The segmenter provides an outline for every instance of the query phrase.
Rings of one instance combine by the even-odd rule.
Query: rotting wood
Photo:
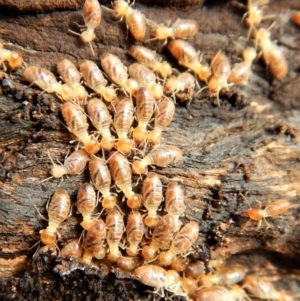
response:
[[[231,261],[237,260],[255,271],[259,263],[272,265],[274,273],[284,273],[299,279],[299,208],[290,209],[282,218],[267,219],[271,226],[267,231],[264,223],[259,231],[255,231],[257,223],[253,221],[241,232],[248,219],[242,213],[249,207],[238,194],[243,193],[252,205],[256,205],[255,198],[263,203],[285,197],[296,204],[299,200],[300,190],[300,151],[298,134],[300,126],[299,100],[300,92],[298,88],[300,59],[296,50],[283,47],[291,69],[287,78],[281,83],[270,85],[265,67],[259,62],[254,63],[252,81],[245,87],[233,90],[239,92],[223,100],[221,108],[215,107],[208,98],[193,100],[191,107],[195,117],[189,121],[189,114],[184,106],[178,105],[174,120],[164,136],[164,141],[182,148],[184,155],[183,160],[172,168],[156,169],[165,185],[171,178],[184,186],[187,207],[186,220],[195,220],[200,222],[199,248],[194,256],[202,259],[223,256]],[[55,96],[45,94],[38,96],[39,90],[27,87],[17,72],[12,74],[13,82],[9,79],[2,81],[0,97],[0,151],[3,158],[1,172],[0,235],[0,295],[3,300],[16,299],[48,300],[61,299],[65,294],[65,301],[76,295],[79,300],[85,299],[121,300],[154,298],[145,293],[146,288],[130,279],[117,279],[112,275],[106,276],[105,266],[100,271],[87,268],[83,271],[76,271],[63,278],[52,271],[56,261],[48,257],[31,265],[32,247],[39,239],[39,230],[46,227],[33,206],[43,209],[49,197],[59,187],[67,189],[74,202],[79,185],[89,179],[87,170],[75,177],[65,178],[63,182],[52,180],[39,185],[39,182],[49,176],[50,161],[47,155],[48,150],[52,157],[61,161],[72,146],[69,142],[72,138],[60,122],[59,102]],[[27,65],[36,64],[49,69],[57,75],[55,63],[64,56],[78,63],[82,58],[92,59],[99,65],[98,58],[93,58],[89,46],[81,43],[78,37],[66,34],[68,28],[76,29],[72,22],[83,23],[80,11],[57,11],[45,14],[0,15],[0,38],[11,43],[6,47],[23,52]],[[235,61],[235,57],[240,55],[240,50],[233,46],[232,39],[247,35],[247,29],[241,22],[242,12],[233,10],[227,5],[210,5],[209,0],[202,10],[187,12],[179,10],[166,10],[139,4],[135,6],[151,19],[159,23],[169,19],[175,21],[178,17],[197,19],[200,25],[200,33],[191,42],[204,52],[205,59],[220,48]],[[96,32],[97,37],[93,46],[97,53],[109,51],[119,56],[128,65],[130,60],[126,53],[133,41],[126,37],[125,23],[116,23],[108,13]],[[73,215],[64,224],[60,232],[62,236],[61,245],[80,235],[79,217],[73,208]],[[286,8],[300,9],[299,4],[292,0],[271,3],[266,12],[286,13]],[[289,22],[283,24],[284,35],[295,43],[300,42],[300,30]],[[153,43],[153,48],[160,52],[160,43]],[[176,66],[166,51],[162,54]],[[282,265],[280,261],[286,261],[288,268]],[[17,160],[7,161],[14,156]],[[259,259],[253,257],[259,252]]]

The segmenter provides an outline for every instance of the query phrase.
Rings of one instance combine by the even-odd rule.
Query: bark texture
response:
[[[271,1],[264,14],[277,14],[281,17],[272,33],[272,39],[277,39],[288,61],[289,67],[288,77],[279,82],[273,82],[261,60],[254,61],[252,81],[244,87],[232,88],[230,93],[221,95],[221,107],[217,107],[204,92],[191,103],[192,119],[184,104],[177,105],[174,119],[164,136],[164,142],[175,145],[183,150],[183,159],[175,166],[156,169],[165,185],[173,179],[184,187],[187,209],[184,221],[195,220],[200,223],[200,236],[192,256],[204,260],[221,257],[246,265],[250,271],[259,271],[273,277],[282,277],[280,285],[294,293],[299,292],[300,267],[299,262],[300,234],[299,212],[300,184],[300,143],[298,134],[300,126],[300,58],[299,54],[300,31],[288,18],[292,10],[300,10],[299,0]],[[61,123],[60,103],[55,95],[41,94],[39,90],[26,84],[20,75],[20,71],[11,72],[9,79],[1,72],[2,82],[0,86],[0,151],[2,158],[0,178],[0,295],[2,300],[150,300],[156,297],[146,292],[147,287],[116,270],[117,277],[109,272],[110,266],[104,263],[98,267],[83,267],[63,277],[52,270],[58,264],[53,256],[45,255],[33,263],[31,257],[34,251],[31,247],[39,240],[39,230],[45,228],[46,222],[42,220],[34,206],[46,215],[45,204],[57,188],[67,189],[74,203],[80,185],[89,180],[88,171],[63,181],[51,180],[41,184],[39,182],[48,177],[51,164],[47,152],[54,158],[62,161],[67,152],[75,147],[68,142],[73,138]],[[22,53],[27,65],[37,65],[50,70],[56,74],[56,63],[62,58],[67,58],[78,64],[83,59],[92,59],[98,64],[100,53],[107,51],[119,56],[127,66],[132,62],[126,52],[134,42],[131,36],[127,37],[126,26],[121,22],[117,23],[110,12],[104,12],[103,20],[96,32],[96,39],[92,43],[96,56],[92,55],[89,45],[82,44],[78,37],[67,33],[68,29],[79,31],[74,23],[83,23],[80,11],[83,1],[0,1],[0,37],[5,43],[5,47]],[[244,12],[237,9],[228,2],[207,1],[201,9],[183,8],[165,8],[137,2],[133,8],[141,10],[148,18],[158,23],[169,21],[173,23],[178,18],[191,18],[197,20],[200,26],[200,31],[191,43],[203,53],[203,58],[208,60],[213,51],[223,50],[229,57],[232,63],[238,62],[242,50],[232,42],[246,45],[247,27],[240,21]],[[252,207],[256,205],[255,199],[264,204],[283,198],[295,205],[280,218],[270,218],[256,231],[257,223],[252,221],[244,228],[249,219],[242,213],[250,207],[239,194],[245,195]],[[72,216],[61,226],[61,245],[80,235],[80,217],[73,208]],[[159,52],[177,68],[181,70],[160,43],[154,42],[148,46]],[[267,27],[270,23],[266,22],[261,25]]]

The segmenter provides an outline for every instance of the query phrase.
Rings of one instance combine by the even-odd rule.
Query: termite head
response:
[[[259,221],[262,219],[263,215],[263,209],[257,208],[251,208],[246,211],[245,212],[246,215],[250,217],[250,219],[254,220]]]
[[[159,260],[162,265],[167,266],[171,265],[173,260],[172,256],[168,256],[167,252],[161,252],[159,256]]]
[[[175,93],[177,89],[178,82],[177,78],[175,76],[171,76],[167,81],[165,85],[165,93],[168,94],[172,93],[174,91]]]
[[[111,4],[114,10],[116,10],[118,14],[122,15],[126,15],[127,12],[129,8],[129,4],[126,1],[122,0],[115,0],[111,2]]]
[[[20,67],[21,66],[23,62],[23,58],[21,54],[17,52],[13,51],[12,50],[10,57],[9,55],[8,62],[9,64],[12,69],[16,69]]]
[[[160,84],[154,83],[150,85],[148,86],[150,87],[148,87],[151,94],[156,101],[159,101],[163,95],[163,88]]]
[[[127,138],[121,138],[123,139],[119,139],[119,140],[116,144],[117,149],[123,154],[125,155],[129,155],[133,147],[133,141],[131,139]]]
[[[137,209],[141,206],[142,200],[142,196],[139,194],[134,193],[131,197],[127,199],[127,206],[132,209]]]
[[[264,43],[264,41],[270,40],[271,36],[271,33],[267,30],[269,29],[263,28],[261,28],[256,32],[255,37],[256,40],[262,42],[260,43]]]
[[[152,34],[156,39],[160,40],[164,40],[168,38],[170,34],[169,32],[169,28],[163,25],[155,25],[155,28],[153,28],[152,33]]]
[[[116,93],[114,88],[110,86],[106,87],[105,86],[101,94],[106,101],[109,102],[113,101],[113,100],[117,98]]]
[[[142,256],[143,256],[145,260],[150,260],[154,258],[155,256],[156,251],[149,246],[148,247],[147,245],[143,247],[142,250]]]
[[[76,84],[75,86],[74,84],[74,94],[75,98],[81,101],[86,99],[87,95],[85,88],[80,84]]]
[[[52,232],[47,230],[48,229],[45,229],[40,231],[40,238],[43,244],[45,245],[49,245],[55,243],[57,239],[56,234]]]
[[[155,130],[150,131],[149,135],[148,136],[148,143],[151,145],[155,145],[159,143],[162,138],[161,132],[154,129]]]
[[[213,76],[212,76],[209,81],[208,84],[208,88],[210,92],[210,96],[213,97],[218,96],[219,93],[223,86],[223,79],[219,77]]]
[[[85,220],[80,223],[80,224],[83,229],[86,230],[90,229],[94,224],[95,222],[95,220]]]
[[[106,255],[106,250],[107,249],[103,248],[97,252],[93,252],[93,256],[97,259],[99,260],[103,259]]]
[[[243,57],[244,61],[251,62],[256,58],[256,51],[253,47],[250,47],[246,48],[243,52]]]
[[[91,139],[86,143],[85,144],[85,151],[90,154],[94,154],[96,153],[100,150],[101,146],[100,144],[97,140],[97,139],[91,137]]]
[[[80,36],[80,39],[85,43],[89,43],[95,39],[96,37],[95,33],[93,32],[95,31],[91,31],[88,30],[84,31],[83,31]]]
[[[101,147],[106,151],[110,151],[113,147],[115,143],[115,141],[113,137],[103,137],[100,143]]]
[[[103,198],[101,203],[103,208],[107,209],[111,209],[115,207],[116,203],[116,197],[112,195],[111,195],[107,197],[105,197]]]
[[[164,61],[165,62],[160,63],[159,67],[159,71],[162,77],[165,78],[171,76],[172,72],[172,68],[170,64],[168,62]]]
[[[108,260],[112,262],[115,262],[122,256],[120,252],[116,253],[118,254],[110,254],[110,252],[107,256]]]
[[[78,240],[73,240],[70,242],[62,248],[61,253],[61,257],[64,258],[70,257],[75,258],[79,258],[81,257],[83,252],[82,245]]]
[[[53,163],[53,165],[49,172],[54,178],[59,178],[66,174],[66,170],[65,166],[61,165],[60,165]]]
[[[149,216],[149,215],[145,218],[145,222],[144,220],[146,226],[150,228],[153,228],[157,225],[159,221],[159,217],[157,216]]]
[[[129,78],[129,80],[128,78],[124,84],[124,87],[127,92],[131,95],[134,95],[137,90],[138,90],[139,86],[138,82],[135,80],[131,78]]]
[[[59,88],[55,91],[61,96],[62,99],[66,101],[71,100],[73,100],[74,96],[73,90],[66,84],[64,84],[57,87]]]
[[[203,81],[207,82],[211,75],[211,68],[207,65],[201,65],[201,69],[200,67],[197,73],[199,78]]]
[[[147,130],[145,128],[141,127],[139,127],[139,126],[135,128],[133,132],[133,138],[136,143],[139,144],[143,143],[146,139],[148,134]]]
[[[134,161],[132,165],[132,169],[133,173],[138,174],[144,174],[146,172],[146,168],[141,161]]]

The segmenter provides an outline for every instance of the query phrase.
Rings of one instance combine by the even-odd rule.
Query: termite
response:
[[[189,19],[177,19],[173,25],[169,27],[162,24],[155,24],[155,22],[152,26],[154,27],[152,31],[152,34],[156,40],[165,40],[165,44],[166,43],[168,38],[177,39],[181,39],[190,38],[194,36],[198,33],[199,29],[198,23],[196,21]]]
[[[181,40],[177,39],[169,42],[167,46],[168,49],[172,55],[178,62],[181,65],[193,71],[201,80],[206,82],[210,76],[211,72],[209,66],[201,64],[201,59],[200,52],[197,52],[192,45],[191,46],[188,42]]]
[[[170,182],[167,187],[165,198],[165,209],[168,213],[169,214],[173,216],[175,223],[175,232],[177,232],[180,228],[182,224],[182,223],[179,219],[179,217],[183,216],[185,211],[186,207],[184,203],[184,196],[182,188],[177,184],[174,182]]]
[[[229,287],[242,281],[245,277],[248,270],[247,268],[241,265],[237,264],[236,264],[224,268],[218,271],[214,274],[212,274],[202,275],[199,280],[199,284],[202,286],[206,287],[216,285],[225,286],[229,286]]]
[[[139,85],[137,81],[128,77],[127,67],[124,65],[118,57],[112,54],[108,53],[103,53],[100,58],[101,67],[111,80],[116,84],[122,87],[129,95],[133,95],[137,89],[138,89]]]
[[[123,99],[118,102],[115,108],[115,111],[113,124],[117,134],[118,138],[118,140],[116,144],[116,148],[123,154],[125,155],[129,155],[133,147],[133,141],[129,138],[128,137],[128,133],[130,129],[134,119],[134,110],[132,100],[127,97],[124,97]]]
[[[173,101],[168,97],[163,97],[163,98],[157,105],[157,107],[154,116],[154,129],[149,133],[148,137],[148,141],[150,145],[154,145],[159,143],[161,141],[162,137],[162,131],[163,131],[169,126],[172,121],[173,117],[175,113],[175,105]]]
[[[82,255],[83,251],[81,242],[77,239],[75,239],[66,244],[62,249],[60,253],[60,256],[63,258],[74,258],[79,259]]]
[[[70,199],[69,195],[67,191],[63,189],[58,189],[53,196],[50,202],[48,209],[48,219],[49,223],[47,228],[40,231],[40,239],[44,245],[49,245],[55,243],[57,240],[57,229],[60,225],[68,216],[70,211],[71,205]]]
[[[196,221],[191,221],[180,229],[180,231],[176,233],[169,250],[165,252],[161,252],[159,256],[159,261],[164,265],[171,265],[174,259],[177,255],[182,255],[188,252],[190,249],[193,243],[197,240],[199,232],[199,225]]]
[[[163,297],[165,296],[164,289],[172,292],[176,295],[181,296],[186,296],[186,295],[181,288],[181,283],[179,274],[175,271],[171,270],[166,271],[165,269],[161,267],[156,265],[152,265],[148,264],[149,265],[144,265],[134,270],[133,275],[139,279],[139,281],[146,285],[151,286],[157,289],[152,293],[156,293]]]
[[[105,99],[105,101],[110,102],[116,99],[117,98],[116,93],[114,88],[110,86],[107,86],[107,81],[104,77],[98,66],[92,61],[88,60],[83,60],[80,65],[80,70],[82,74],[83,79],[88,87],[90,88]]]
[[[114,145],[115,141],[115,139],[112,135],[110,129],[110,127],[112,123],[112,118],[106,106],[100,99],[94,98],[88,101],[87,110],[88,115],[91,119],[93,125],[99,132],[102,136],[102,138],[100,142],[101,147],[105,150],[108,151],[112,149]]]
[[[79,224],[86,230],[88,230],[92,226],[95,221],[96,220],[92,218],[92,214],[97,204],[95,191],[93,187],[90,183],[84,183],[80,188],[78,191],[77,196],[77,200],[76,204],[78,212],[82,214],[83,218],[83,221]]]
[[[97,190],[101,192],[102,196],[101,203],[103,208],[107,209],[111,209],[115,207],[116,203],[116,197],[110,192],[111,180],[111,175],[105,160],[97,157],[92,157],[90,161],[89,162],[89,172],[91,180],[94,186]]]
[[[198,261],[193,261],[189,263],[186,267],[184,271],[184,275],[187,277],[191,277],[194,279],[198,279],[198,278],[206,273],[206,268],[204,263],[200,261],[196,260]]]
[[[174,232],[174,228],[175,224],[174,219],[171,215],[167,214],[168,215],[163,216],[156,226],[155,227],[152,234],[152,239],[149,245],[147,245],[143,246],[142,250],[142,254],[145,260],[151,260],[155,258],[155,256],[159,249],[167,249],[169,246],[173,238]]]
[[[156,76],[154,72],[150,69],[144,65],[137,63],[132,63],[128,68],[128,73],[131,78],[137,81],[140,87],[144,87],[148,89],[151,94],[156,101],[159,101],[163,95],[163,89],[162,85],[156,82]]]
[[[287,75],[288,71],[288,64],[281,49],[270,39],[271,35],[269,29],[261,28],[257,30],[255,36],[256,42],[261,50],[264,61],[271,73],[274,78],[279,80],[283,78]]]
[[[177,77],[173,76],[169,77],[166,83],[164,88],[164,92],[167,94],[171,94],[175,102],[175,95],[176,97],[179,92],[185,92],[188,96],[189,99],[191,99],[194,93],[195,83],[195,77],[191,74],[187,72],[182,72],[184,73],[180,73]]]
[[[81,75],[74,64],[69,60],[67,59],[61,59],[57,64],[57,69],[64,82],[74,91],[74,98],[80,102],[85,103],[87,97],[87,93],[84,87],[80,84],[81,76]]]
[[[138,256],[132,257],[128,257],[122,256],[119,258],[118,259],[116,263],[116,266],[120,269],[125,272],[130,272],[137,268],[142,262],[142,259]]]
[[[82,149],[80,149],[71,153],[64,161],[63,165],[61,164],[59,165],[54,163],[54,162],[48,152],[48,154],[50,159],[53,165],[51,169],[50,170],[50,174],[55,178],[59,178],[63,176],[64,175],[75,175],[80,174],[85,167],[89,159],[88,155],[86,151]]]
[[[3,62],[7,61],[9,65],[12,69],[16,69],[20,67],[21,66],[23,62],[23,58],[21,54],[17,52],[9,50],[3,48],[3,43],[0,42],[0,65],[4,63]]]
[[[134,161],[132,165],[132,169],[133,173],[137,174],[141,174],[146,173],[146,167],[149,165],[154,165],[162,167],[164,167],[170,164],[178,162],[182,157],[182,151],[178,148],[174,146],[170,145],[162,145],[162,144],[154,147],[142,160],[138,160]]]
[[[123,218],[121,214],[118,210],[113,209],[111,210],[110,210],[106,218],[105,225],[106,225],[107,233],[106,240],[109,247],[109,252],[108,256],[107,256],[110,261],[115,262],[121,257],[121,254],[119,250],[119,245],[123,235],[124,231],[124,225]]]
[[[87,130],[88,130],[89,125],[87,121],[87,117],[82,109],[76,105],[70,102],[67,102],[61,106],[62,114],[67,126],[69,131],[76,136],[77,140],[83,143],[85,147],[85,151],[89,153],[93,154],[97,153],[100,149],[100,143],[94,137],[89,135]]]
[[[248,81],[251,76],[252,72],[251,71],[251,66],[253,61],[256,57],[257,56],[255,48],[249,47],[243,51],[243,62],[235,64],[232,68],[230,74],[228,78],[228,83],[232,83],[235,85],[243,85],[247,84]]]
[[[148,134],[147,127],[153,115],[154,109],[154,99],[153,97],[147,88],[140,87],[135,94],[136,104],[135,111],[135,115],[138,122],[138,123],[137,127],[133,130],[133,138],[135,142],[135,143],[140,144],[144,143],[147,138]]]
[[[137,256],[139,252],[139,245],[143,237],[144,233],[144,225],[142,217],[139,211],[135,210],[132,210],[129,215],[127,220],[126,231],[126,235],[129,245],[126,249],[126,253],[130,256]]]
[[[218,51],[213,54],[211,58],[211,68],[213,75],[210,79],[208,83],[208,88],[210,92],[210,97],[217,97],[218,105],[219,106],[220,106],[219,97],[219,93],[222,88],[224,88],[228,90],[228,84],[227,80],[230,74],[231,70],[231,68],[229,60],[227,56],[220,51]]]
[[[74,98],[74,94],[71,88],[67,85],[58,83],[55,77],[52,72],[51,72],[46,69],[35,66],[29,66],[24,69],[22,73],[22,77],[27,81],[31,83],[36,85],[44,91],[48,93],[53,93],[53,92],[59,95],[62,99],[66,101],[71,100]]]
[[[95,38],[96,37],[95,33],[95,29],[98,27],[101,22],[102,16],[101,17],[101,12],[100,3],[96,0],[85,0],[85,1],[82,14],[83,19],[85,24],[86,30],[84,30],[79,34],[71,30],[67,30],[73,34],[80,36],[80,39],[85,43],[89,43],[91,48],[92,53],[94,54],[93,49],[91,43]]]
[[[159,216],[157,215],[157,211],[159,207],[163,200],[162,188],[162,184],[157,174],[156,174],[152,172],[148,172],[147,176],[143,182],[142,192],[143,200],[143,204],[146,209],[147,209],[148,213],[146,217],[144,222],[147,227],[152,228],[156,226],[158,224],[159,220]]]
[[[110,156],[109,162],[109,166],[111,173],[111,175],[114,180],[116,185],[124,194],[127,199],[127,204],[129,208],[135,209],[139,208],[142,202],[142,196],[139,194],[133,192],[132,187],[132,174],[130,166],[128,159],[118,152],[113,152]]]
[[[146,21],[145,17],[142,13],[137,10],[131,8],[128,1],[123,0],[113,0],[111,4],[112,4],[113,9],[118,13],[118,15],[125,18],[127,28],[130,32],[134,38],[135,40],[139,41],[143,39],[146,33]]]
[[[260,228],[263,220],[266,223],[268,228],[270,227],[269,223],[266,220],[267,217],[272,217],[277,216],[286,212],[287,211],[291,208],[295,206],[291,204],[288,200],[284,199],[280,199],[278,200],[266,205],[264,209],[261,209],[261,205],[260,207],[251,208],[245,211],[245,213],[250,219],[249,221],[253,220],[258,221],[258,225],[256,229],[257,232]],[[246,225],[247,226],[248,222]]]
[[[170,64],[166,61],[162,61],[162,58],[154,51],[143,46],[137,45],[132,45],[128,52],[134,59],[140,63],[142,63],[149,68],[158,73],[164,78],[169,77],[172,73],[172,68]]]
[[[106,253],[106,249],[104,246],[105,239],[107,234],[106,225],[103,220],[99,219],[94,222],[94,223],[91,228],[88,229],[85,236],[83,245],[84,251],[83,257],[82,257],[81,261],[85,263],[91,263],[93,257],[97,258],[98,259],[102,259],[105,257]]]
[[[242,284],[242,286],[248,293],[257,298],[264,300],[289,301],[293,301],[294,299],[292,295],[288,292],[284,291],[278,291],[270,281],[265,277],[260,277],[257,275],[248,275],[245,279]]]

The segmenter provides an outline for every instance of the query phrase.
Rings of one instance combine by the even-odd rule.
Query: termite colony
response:
[[[48,227],[40,232],[40,239],[43,245],[35,256],[49,250],[60,257],[77,259],[79,268],[83,265],[96,265],[100,260],[131,275],[145,284],[154,287],[162,297],[165,290],[190,300],[250,300],[248,293],[261,299],[288,300],[293,297],[286,292],[278,292],[272,283],[253,275],[246,276],[247,270],[241,265],[226,266],[218,261],[210,261],[208,270],[201,261],[190,259],[187,255],[194,252],[193,247],[197,240],[199,232],[199,224],[194,221],[182,224],[186,206],[182,187],[173,181],[169,182],[164,192],[159,175],[149,169],[153,166],[164,167],[178,162],[182,157],[182,151],[177,147],[162,143],[163,133],[173,120],[176,99],[190,101],[200,91],[197,79],[207,86],[211,97],[216,97],[220,106],[219,95],[222,89],[228,90],[232,85],[245,85],[251,77],[251,64],[257,56],[257,48],[262,52],[262,56],[272,76],[279,81],[288,73],[287,63],[280,48],[270,38],[270,29],[258,28],[263,18],[263,7],[268,1],[249,1],[244,19],[249,28],[249,34],[254,36],[255,44],[243,50],[243,61],[231,67],[229,59],[222,51],[214,51],[209,65],[202,60],[201,53],[185,40],[197,34],[200,26],[193,20],[178,20],[169,27],[150,20],[123,0],[114,0],[111,5],[121,19],[125,19],[127,28],[136,41],[144,41],[147,24],[152,28],[153,40],[161,40],[178,63],[193,72],[176,73],[169,63],[165,61],[154,51],[145,46],[133,45],[127,53],[138,62],[126,67],[118,57],[110,53],[100,53],[98,62],[83,60],[78,63],[79,71],[73,62],[63,59],[57,63],[57,70],[65,84],[61,84],[51,72],[39,66],[26,66],[22,72],[23,79],[48,93],[54,93],[62,100],[61,109],[64,122],[79,143],[77,148],[65,160],[63,164],[55,164],[50,153],[48,154],[53,165],[50,171],[51,178],[60,178],[66,175],[76,175],[88,168],[91,183],[84,183],[78,190],[76,206],[82,217],[81,225],[83,234],[59,250],[59,238],[58,229],[71,212],[71,202],[67,190],[59,189],[55,192],[48,206]],[[95,30],[101,22],[101,7],[97,0],[86,0],[83,9],[83,18],[86,28],[82,33],[70,32],[79,36],[83,42],[91,44],[95,37]],[[252,208],[244,212],[253,220],[259,221],[258,228],[265,219],[285,212],[293,206],[286,200],[279,200],[262,208]],[[24,62],[20,54],[7,50],[0,43],[0,63],[7,61],[12,70],[19,67]],[[134,185],[134,181],[142,179],[141,189]],[[264,289],[273,293],[267,297],[263,293]],[[91,133],[89,120],[96,130]],[[298,18],[294,15],[295,24]],[[92,98],[89,89],[94,93]]]

